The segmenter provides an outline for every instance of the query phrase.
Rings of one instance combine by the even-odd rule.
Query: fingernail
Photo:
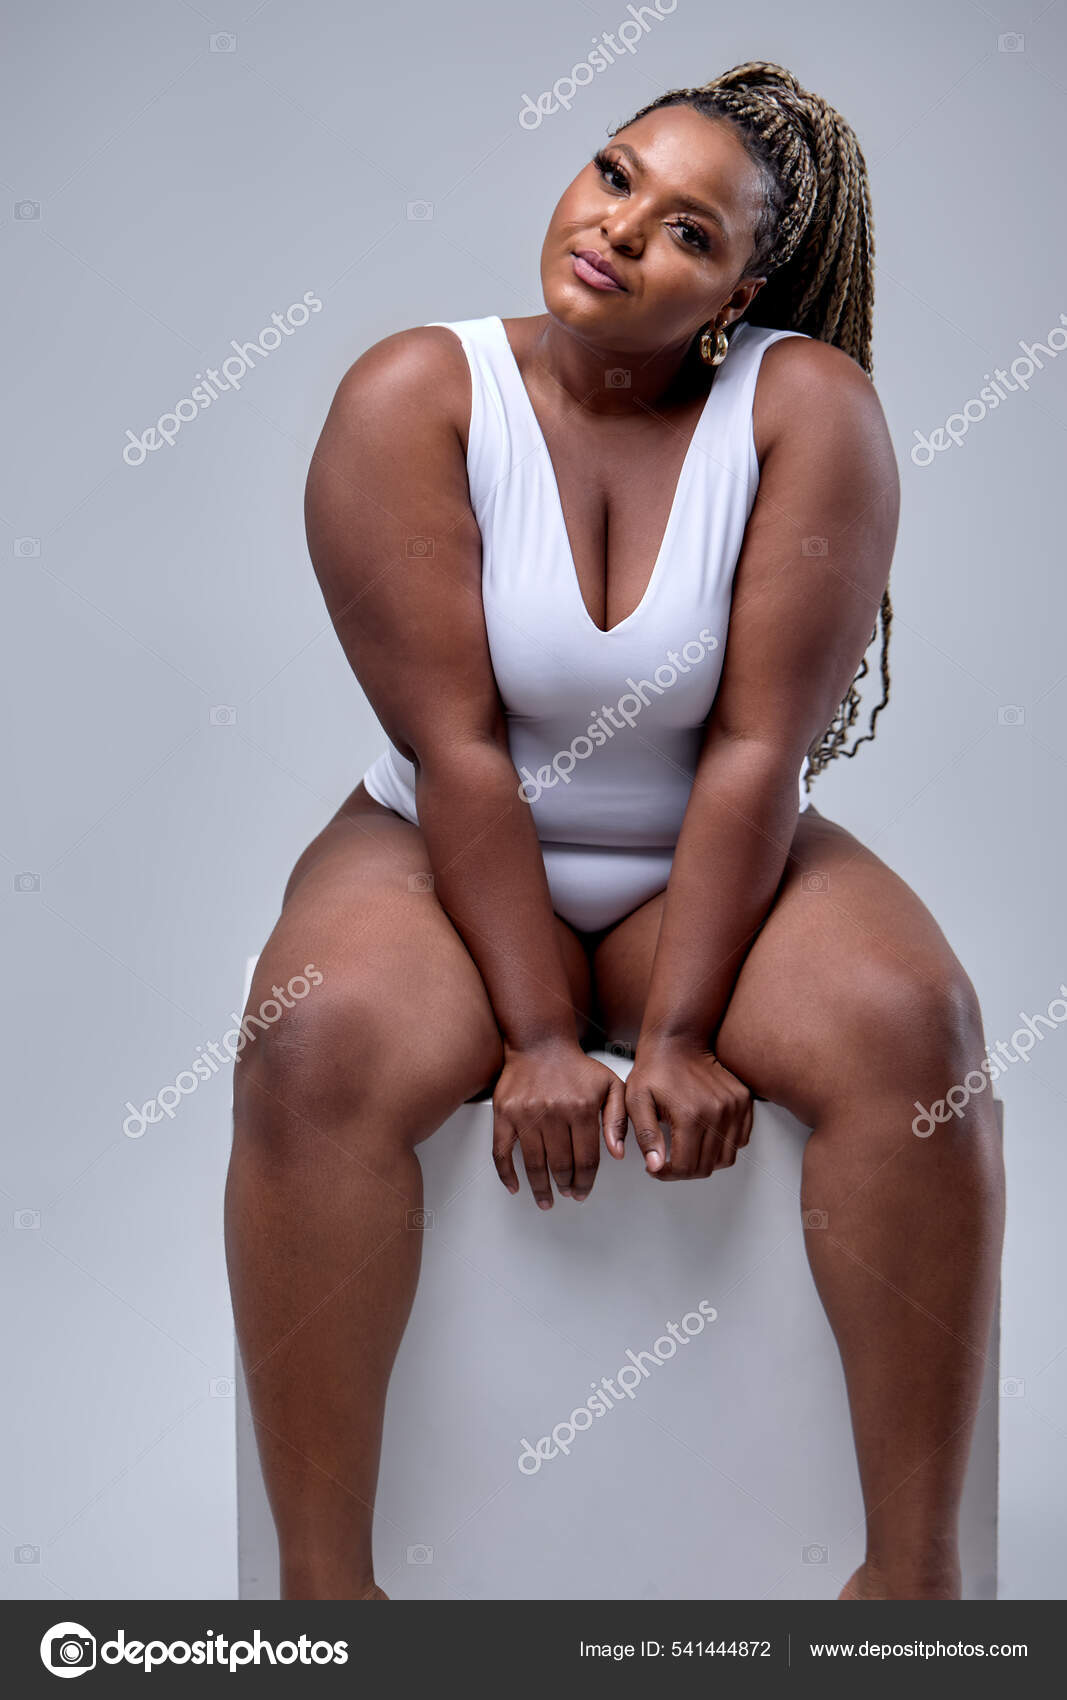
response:
[[[658,1152],[654,1151],[648,1155],[646,1160],[648,1169],[653,1172],[657,1171],[662,1167],[663,1161],[662,1157]]]
[[[538,1202],[540,1210],[548,1210],[552,1208],[550,1201],[542,1200]]]

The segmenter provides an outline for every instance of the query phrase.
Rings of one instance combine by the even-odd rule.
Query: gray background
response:
[[[931,431],[1066,312],[1059,161],[1067,61],[1063,2],[1005,11],[972,3],[893,5],[857,13],[852,5],[751,2],[743,17],[684,0],[624,58],[531,132],[516,115],[628,15],[622,3],[366,8],[275,0],[230,8],[130,3],[6,8],[0,258],[8,290],[0,550],[6,558],[8,754],[3,832],[9,1104],[4,1159],[3,1280],[22,1297],[9,1319],[5,1457],[24,1460],[3,1496],[3,1593],[37,1597],[230,1597],[236,1592],[231,1329],[222,1249],[221,1198],[229,1141],[229,1078],[213,1078],[137,1141],[122,1134],[126,1105],[152,1097],[230,1026],[249,956],[264,943],[291,863],[384,744],[327,621],[304,548],[301,501],[308,459],[338,378],[364,348],[392,330],[433,319],[539,312],[539,246],[555,200],[612,125],[658,92],[756,56],[778,60],[839,107],[859,133],[871,173],[877,240],[876,380],[900,459],[904,501],[894,569],[893,698],[874,743],[819,778],[813,799],[875,849],[928,902],[980,992],[991,1044],[1046,1007],[1067,975],[1061,884],[1066,686],[1059,537],[1067,362],[1056,359],[926,469],[909,461],[914,430]],[[1063,1243],[1067,1034],[1053,1033],[1002,1077],[1009,1187],[1002,1353],[1001,1596],[1062,1597],[1065,1585]],[[312,289],[325,308],[141,467],[124,465],[121,450],[231,351]]]

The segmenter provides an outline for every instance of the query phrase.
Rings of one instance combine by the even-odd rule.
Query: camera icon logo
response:
[[[612,388],[629,388],[631,383],[631,375],[628,369],[618,368],[606,369],[605,376],[605,386]]]
[[[433,1549],[423,1544],[417,1544],[406,1548],[406,1563],[411,1564],[428,1564],[433,1562]]]
[[[431,1210],[419,1209],[411,1209],[406,1212],[406,1225],[409,1230],[427,1230],[432,1229],[435,1223],[435,1212]]]
[[[13,543],[13,554],[19,558],[28,558],[39,557],[41,553],[40,539],[29,537],[15,539]]]
[[[1025,1385],[1023,1380],[1015,1378],[1006,1378],[1000,1382],[1000,1393],[1002,1397],[1024,1397]]]
[[[1017,726],[1025,724],[1025,709],[1022,705],[1011,704],[998,707],[996,717],[998,724],[1006,726]]]
[[[828,555],[828,540],[823,537],[812,536],[801,539],[801,554],[808,557],[824,557]]]
[[[827,873],[816,870],[812,870],[803,874],[801,881],[802,890],[809,892],[826,893],[829,887],[829,879]]]
[[[79,1676],[96,1666],[96,1642],[94,1636],[82,1625],[72,1622],[63,1622],[52,1626],[43,1636],[40,1647],[42,1661],[53,1674],[65,1678]]]
[[[230,727],[237,723],[237,708],[232,705],[213,705],[209,712],[209,724],[214,727]]]
[[[408,875],[408,889],[413,892],[425,892],[434,890],[434,877],[432,873],[424,872]]]
[[[826,1546],[821,1544],[812,1544],[802,1548],[802,1561],[806,1564],[826,1564],[828,1560],[828,1550]]]
[[[998,36],[998,51],[1002,53],[1020,53],[1024,51],[1024,35],[1014,32],[1010,32]]]
[[[817,1209],[809,1209],[803,1213],[803,1226],[805,1230],[826,1229],[828,1225],[828,1214],[825,1210]]]
[[[233,1378],[225,1377],[213,1378],[209,1381],[209,1392],[211,1397],[231,1398],[235,1396],[235,1383]]]
[[[407,219],[412,220],[422,220],[433,219],[433,204],[419,200],[407,202]]]
[[[422,558],[433,557],[435,553],[434,538],[418,537],[413,537],[406,540],[406,555],[410,558]]]
[[[16,1230],[36,1230],[40,1228],[40,1213],[37,1209],[25,1208],[20,1208],[15,1210],[13,1217],[14,1226]]]
[[[229,32],[219,32],[210,36],[210,52],[215,53],[234,53],[236,49],[236,36]]]
[[[38,893],[41,889],[41,879],[39,873],[28,871],[22,871],[14,876],[14,889],[16,893]]]
[[[14,219],[19,220],[39,220],[41,209],[40,203],[28,200],[14,202]]]
[[[24,1544],[14,1549],[14,1562],[23,1564],[40,1563],[40,1548],[31,1544]]]

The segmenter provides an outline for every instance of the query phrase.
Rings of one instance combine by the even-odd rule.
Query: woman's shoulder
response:
[[[765,390],[790,394],[794,400],[806,390],[814,394],[829,389],[848,387],[857,392],[874,391],[873,383],[860,364],[842,349],[808,334],[762,326],[748,325],[749,341],[754,352],[762,351],[759,380]]]
[[[342,416],[352,410],[365,418],[369,411],[383,421],[402,418],[413,409],[447,415],[460,429],[470,412],[470,373],[461,340],[453,330],[442,324],[421,324],[390,333],[369,346],[348,368],[337,385],[333,406]]]
[[[775,337],[769,328],[752,326],[752,345],[762,350],[753,401],[753,428],[759,460],[780,432],[804,431],[814,418],[831,415],[858,426],[879,421],[884,427],[884,416],[873,382],[857,361],[841,349],[812,336],[792,334]]]

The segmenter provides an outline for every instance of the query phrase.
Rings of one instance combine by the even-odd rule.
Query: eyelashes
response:
[[[628,185],[628,179],[621,165],[615,161],[602,149],[593,155],[593,162],[602,176],[607,177],[614,173],[619,174]]]
[[[673,228],[690,232],[695,240],[683,239],[683,244],[695,251],[710,252],[711,243],[704,229],[687,218],[683,217],[674,222]],[[606,180],[613,176],[621,178],[624,185],[629,188],[629,179],[624,168],[619,161],[613,159],[603,150],[599,150],[594,154],[592,162],[602,177]]]

